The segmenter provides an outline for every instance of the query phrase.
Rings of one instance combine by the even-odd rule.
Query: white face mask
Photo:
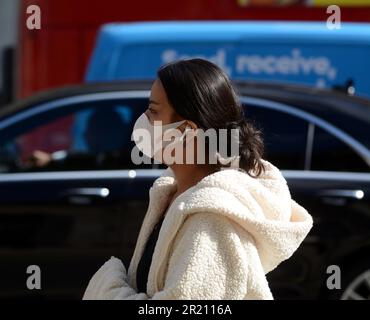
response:
[[[169,136],[170,131],[176,128],[186,121],[186,120],[175,122],[165,125],[152,125],[149,120],[144,112],[136,121],[133,130],[132,134],[132,138],[139,150],[143,152],[143,154],[150,158],[153,158],[162,164],[162,149],[164,148],[169,144],[174,142],[172,141],[164,141],[164,137]],[[179,141],[182,141],[185,134],[185,129],[183,135],[179,138]]]

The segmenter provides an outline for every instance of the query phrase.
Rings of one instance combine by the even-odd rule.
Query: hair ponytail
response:
[[[250,175],[256,177],[260,175],[265,169],[264,165],[261,160],[264,155],[264,144],[262,136],[262,131],[258,129],[249,121],[244,117],[239,125],[240,139],[239,155],[240,153],[239,167],[245,171]],[[255,174],[251,174],[254,170]]]

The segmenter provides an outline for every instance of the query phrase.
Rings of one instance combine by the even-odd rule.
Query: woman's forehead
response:
[[[153,83],[152,85],[150,97],[151,100],[157,103],[164,102],[164,100],[167,100],[166,94],[162,84],[159,79],[156,79]]]

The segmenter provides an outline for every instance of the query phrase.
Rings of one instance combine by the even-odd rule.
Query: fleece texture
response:
[[[148,209],[143,222],[129,267],[127,271],[120,259],[112,256],[92,277],[83,296],[83,300],[106,299],[124,300],[129,299],[197,299],[274,299],[265,275],[291,256],[295,252],[312,228],[313,220],[308,211],[292,199],[287,183],[279,169],[267,160],[262,160],[267,170],[256,179],[240,170],[229,168],[223,169],[207,176],[176,198],[168,209],[161,228],[154,252],[148,276],[147,292],[137,292],[136,279],[136,270],[147,239],[168,204],[170,195],[176,188],[176,181],[173,171],[168,167],[154,182],[149,192],[150,197]]]

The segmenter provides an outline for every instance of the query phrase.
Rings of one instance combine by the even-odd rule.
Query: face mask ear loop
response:
[[[185,139],[185,138],[189,138],[189,135],[187,133],[191,131],[192,129],[192,127],[190,126],[186,126],[186,128],[185,128],[183,133],[179,139],[179,140],[182,144],[183,142]],[[186,147],[189,141],[187,140],[186,140],[185,147]],[[195,138],[193,137],[195,136],[191,137],[190,138]]]

